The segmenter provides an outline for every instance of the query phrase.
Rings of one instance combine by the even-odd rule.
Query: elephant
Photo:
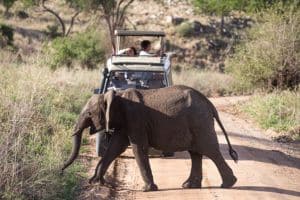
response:
[[[217,167],[222,179],[221,188],[229,188],[233,186],[237,180],[229,166],[224,159],[220,151],[217,136],[214,127],[214,120],[215,118],[224,134],[229,147],[229,154],[236,163],[238,159],[238,153],[232,148],[227,134],[221,122],[216,109],[212,103],[202,94],[193,88],[181,85],[177,85],[164,88],[144,90],[132,89],[117,92],[112,90],[105,93],[92,96],[83,109],[75,126],[73,144],[73,148],[70,156],[63,166],[62,171],[70,165],[78,156],[81,143],[82,134],[84,129],[90,127],[90,135],[100,131],[110,135],[110,142],[108,148],[96,167],[94,176],[90,179],[90,183],[100,182],[101,184],[105,184],[104,175],[112,161],[124,152],[130,144],[145,185],[142,191],[155,191],[159,189],[154,182],[148,155],[148,148],[150,147],[167,152],[189,151],[191,159],[191,169],[190,174],[186,181],[182,184],[182,188],[201,188],[202,176],[202,157],[203,155],[211,159]]]

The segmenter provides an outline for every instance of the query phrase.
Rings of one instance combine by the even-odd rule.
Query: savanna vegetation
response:
[[[78,187],[78,177],[82,177],[85,168],[79,163],[75,164],[62,177],[59,173],[59,169],[71,149],[71,135],[74,123],[86,100],[91,94],[91,90],[97,83],[97,74],[91,71],[69,71],[62,69],[55,71],[45,67],[41,67],[34,63],[30,63],[30,65],[10,65],[6,66],[0,65],[0,82],[1,86],[0,91],[0,126],[1,130],[0,147],[0,189],[1,199],[73,199],[76,187]]]
[[[130,23],[143,24],[139,21],[130,20],[127,14],[134,2],[145,3],[140,0],[114,1],[94,1],[68,0],[64,1],[2,0],[0,4],[0,57],[0,161],[0,199],[74,199],[80,181],[78,177],[84,176],[85,167],[79,161],[69,169],[64,176],[59,176],[59,169],[71,148],[70,139],[73,125],[86,99],[92,95],[92,90],[99,85],[99,72],[105,61],[106,56],[114,50],[113,29],[130,26]],[[196,67],[192,64],[181,65],[194,57],[188,54],[189,49],[182,51],[183,47],[169,43],[176,49],[181,49],[174,61],[174,82],[191,86],[210,96],[254,94],[252,99],[239,107],[242,112],[246,113],[262,127],[288,135],[291,140],[299,139],[300,103],[299,94],[300,72],[300,22],[299,3],[293,1],[265,1],[261,0],[247,1],[223,0],[220,4],[216,1],[194,0],[190,5],[195,12],[196,18],[205,15],[212,22],[205,25],[186,20],[168,29],[167,35],[172,35],[183,41],[182,44],[201,41],[194,54],[200,55],[200,60],[196,60],[200,67]],[[153,1],[165,6],[164,1]],[[218,68],[209,67],[218,62]],[[150,25],[146,23],[142,28],[145,29]],[[87,11],[89,7],[93,13]],[[181,56],[183,61],[178,61]]]

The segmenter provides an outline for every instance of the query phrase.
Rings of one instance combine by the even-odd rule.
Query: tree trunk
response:
[[[8,19],[9,17],[9,11],[10,7],[5,7],[4,15],[5,19]]]
[[[220,31],[221,35],[223,35],[224,31],[223,32],[224,28],[224,13],[221,14],[221,18]]]

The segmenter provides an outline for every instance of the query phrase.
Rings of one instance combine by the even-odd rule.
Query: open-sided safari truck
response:
[[[165,34],[164,32],[148,31],[139,31],[117,30],[115,31],[116,41],[116,52],[107,60],[106,65],[103,70],[103,75],[100,88],[95,90],[95,93],[104,93],[108,90],[123,90],[128,88],[147,89],[152,89],[166,87],[172,85],[171,65],[170,56],[164,52],[164,42]],[[140,44],[142,40],[149,40],[151,44],[155,44],[159,47],[155,49],[158,53],[145,56],[139,56]],[[103,133],[97,133],[96,140],[96,151],[98,156],[102,156],[105,151],[108,141],[109,134],[108,136]],[[117,52],[122,52],[122,49],[126,49],[129,47],[134,47],[137,51],[137,55],[133,55],[129,56],[125,54],[120,54]]]

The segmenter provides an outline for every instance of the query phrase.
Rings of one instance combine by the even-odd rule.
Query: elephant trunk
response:
[[[68,160],[65,162],[63,168],[62,166],[62,171],[66,168],[73,163],[73,162],[77,157],[78,156],[81,144],[82,134],[83,130],[80,130],[76,132],[75,133],[73,136],[73,145],[72,152]]]

